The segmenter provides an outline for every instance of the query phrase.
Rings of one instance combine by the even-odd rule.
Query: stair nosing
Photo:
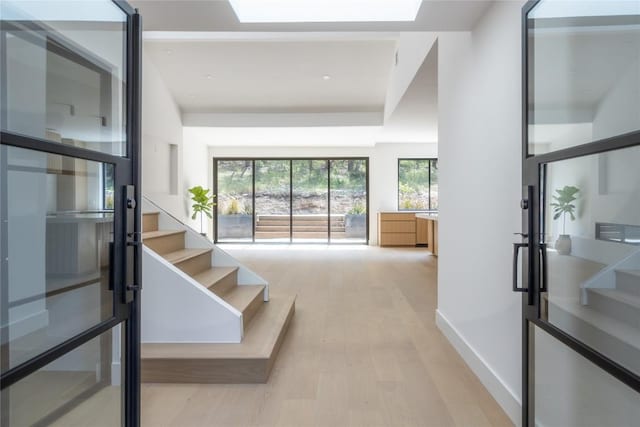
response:
[[[213,286],[230,275],[239,270],[239,267],[235,266],[211,266],[211,268],[202,272],[192,276],[197,282],[209,288]],[[212,269],[227,269],[229,270],[225,273],[215,281],[211,283],[202,281],[197,276],[201,276],[208,272],[208,271]]]

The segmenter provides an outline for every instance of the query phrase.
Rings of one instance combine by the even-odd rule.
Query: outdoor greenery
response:
[[[438,176],[437,159],[399,159],[398,176],[398,208],[401,210],[438,210]]]
[[[562,215],[563,221],[563,229],[562,234],[566,234],[566,215],[569,214],[572,221],[576,220],[574,211],[576,207],[572,202],[576,200],[578,192],[580,191],[578,187],[572,186],[564,186],[563,188],[554,190],[557,194],[552,195],[554,202],[550,203],[553,208],[554,212],[553,220],[558,220]]]

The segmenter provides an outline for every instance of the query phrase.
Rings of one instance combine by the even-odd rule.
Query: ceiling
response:
[[[415,22],[377,23],[239,24],[227,0],[133,0],[133,4],[142,11],[145,33],[145,53],[157,67],[183,113],[237,113],[244,118],[279,113],[307,113],[308,117],[329,113],[383,113],[396,61],[396,52],[402,32],[469,30],[491,2],[478,0],[424,0]],[[384,122],[381,114],[378,122],[354,122],[347,127],[327,124],[322,128],[310,123],[300,125],[297,130],[271,125],[269,129],[257,124],[248,124],[255,129],[239,128],[200,127],[202,140],[211,141],[222,139],[244,145],[292,145],[296,140],[315,145],[371,145],[377,142],[437,142],[437,50],[433,49],[418,71],[392,114]]]
[[[395,51],[395,41],[391,39],[349,40],[323,40],[297,41],[292,37],[284,40],[210,41],[148,41],[145,45],[146,54],[152,59],[183,112],[325,112],[382,111]]]
[[[144,30],[149,31],[457,31],[470,30],[479,16],[483,14],[491,1],[487,0],[424,0],[415,22],[357,23],[312,23],[240,24],[227,0],[130,0],[131,4],[140,10],[143,17]]]

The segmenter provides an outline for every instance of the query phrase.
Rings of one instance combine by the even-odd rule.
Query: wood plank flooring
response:
[[[270,281],[270,294],[297,294],[296,313],[268,383],[253,385],[142,384],[142,421],[145,426],[412,426],[511,426],[511,422],[435,326],[437,260],[424,249],[367,247],[283,246],[251,247],[227,246],[229,253]]]

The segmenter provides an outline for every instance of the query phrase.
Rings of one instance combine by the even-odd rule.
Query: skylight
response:
[[[377,22],[414,21],[423,0],[228,0],[241,23],[282,23],[305,22]]]

